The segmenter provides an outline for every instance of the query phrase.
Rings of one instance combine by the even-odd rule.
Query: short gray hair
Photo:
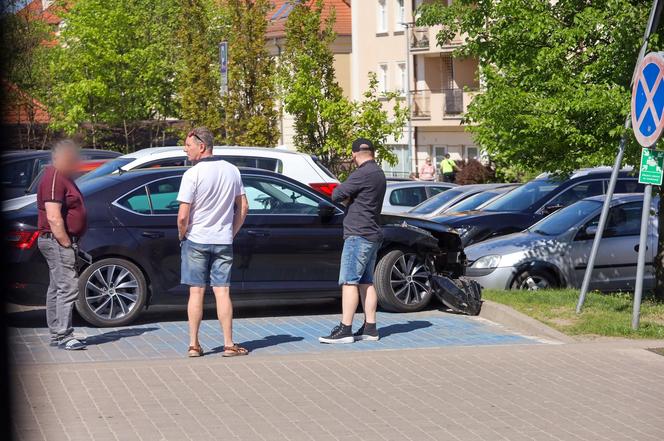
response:
[[[77,142],[72,139],[67,138],[59,140],[52,145],[51,150],[52,154],[56,154],[63,150],[69,149],[73,150],[78,151],[80,148]]]
[[[214,136],[210,130],[206,127],[203,126],[192,129],[188,134],[187,137],[193,137],[194,140],[198,145],[203,144],[205,145],[206,149],[212,151],[214,144]]]

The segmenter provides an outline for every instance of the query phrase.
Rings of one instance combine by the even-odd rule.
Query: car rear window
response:
[[[313,155],[311,157],[315,164],[329,177],[337,181],[337,177],[328,169],[323,164],[317,156]]]
[[[396,206],[401,206],[414,207],[427,199],[426,189],[422,186],[415,187],[409,187],[396,189],[391,192],[389,200],[391,205]]]

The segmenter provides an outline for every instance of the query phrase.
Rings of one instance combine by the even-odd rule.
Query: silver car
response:
[[[451,207],[470,197],[483,192],[503,187],[512,187],[516,184],[471,184],[456,187],[448,191],[430,198],[408,211],[406,215],[416,217],[429,218],[437,216],[443,213]]]
[[[383,203],[382,212],[390,214],[405,212],[424,201],[438,194],[457,186],[456,184],[451,183],[428,181],[388,181],[385,195]]]
[[[579,288],[582,282],[597,226],[604,196],[596,196],[581,200],[548,216],[524,231],[489,240],[467,247],[465,251],[468,259],[467,276],[479,282],[485,289],[521,289],[534,290],[546,288],[565,287]],[[643,194],[621,194],[613,197],[606,229],[601,242],[589,288],[604,291],[633,290],[635,280]],[[657,246],[657,228],[658,220],[656,209],[658,202],[656,197],[651,210],[644,286],[648,289],[654,287],[654,252]]]

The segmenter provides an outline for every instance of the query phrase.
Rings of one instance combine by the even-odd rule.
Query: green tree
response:
[[[370,77],[370,86],[364,95],[364,100],[358,103],[346,99],[335,77],[334,56],[331,47],[336,37],[334,30],[335,15],[333,10],[323,22],[321,15],[323,2],[319,0],[312,5],[301,3],[295,5],[286,23],[286,41],[284,51],[280,59],[281,65],[279,75],[285,111],[294,116],[295,124],[294,142],[298,150],[317,155],[326,166],[336,173],[343,174],[351,154],[350,145],[354,137],[363,136],[372,140],[377,145],[377,158],[393,164],[397,158],[387,149],[386,142],[390,136],[399,137],[405,123],[406,109],[397,102],[397,94],[391,93],[379,96],[375,74]],[[392,101],[396,102],[390,114],[386,108]]]
[[[44,43],[52,39],[52,34],[47,24],[42,19],[42,14],[40,10],[30,10],[26,8],[17,13],[15,12],[24,4],[16,0],[10,0],[1,5],[5,8],[0,13],[0,64],[2,75],[2,84],[3,102],[24,109],[27,121],[19,121],[24,128],[21,132],[21,143],[25,142],[25,147],[34,144],[36,135],[34,129],[36,115],[40,105],[36,100],[43,98],[43,91],[47,88],[49,75],[46,57],[47,47]]]
[[[278,115],[274,99],[276,94],[274,62],[266,51],[265,44],[265,35],[267,27],[266,16],[271,6],[269,0],[227,0],[226,4],[230,25],[226,34],[229,46],[228,77],[228,92],[223,101],[225,112],[226,143],[236,145],[275,146],[279,138]]]
[[[421,7],[419,25],[443,25],[437,39],[441,46],[459,32],[466,35],[465,43],[457,50],[458,55],[471,55],[479,58],[484,90],[469,106],[466,118],[478,144],[500,163],[518,164],[525,169],[558,172],[567,172],[577,168],[612,163],[622,134],[624,121],[630,109],[630,83],[651,4],[649,0],[564,0],[553,2],[538,0],[455,0],[449,7],[438,1]],[[660,223],[659,231],[660,243],[655,265],[658,270],[657,294],[664,299],[664,223]],[[638,165],[640,150],[629,132],[630,140],[626,149],[626,163]],[[661,35],[651,37],[650,50],[656,49]],[[664,209],[664,196],[660,201],[660,214]]]
[[[62,17],[64,23],[58,45],[52,49],[51,70],[53,82],[48,101],[53,126],[73,133],[85,123],[91,125],[93,146],[97,140],[97,126],[106,125],[121,128],[126,149],[132,150],[134,146],[132,135],[139,122],[147,120],[161,121],[177,114],[177,105],[173,91],[175,70],[174,31],[178,5],[176,0],[153,2],[149,0],[85,0],[68,4]]]
[[[191,126],[205,126],[218,136],[224,137],[224,111],[220,93],[220,80],[218,47],[228,23],[224,8],[211,0],[179,0],[177,40],[178,53],[177,74],[177,88],[180,117],[189,122]]]

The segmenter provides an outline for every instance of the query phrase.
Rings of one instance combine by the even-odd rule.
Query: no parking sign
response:
[[[637,68],[632,94],[632,106],[631,111],[632,125],[637,141],[644,147],[649,148],[653,146],[661,136],[664,128],[664,53],[648,53]]]

